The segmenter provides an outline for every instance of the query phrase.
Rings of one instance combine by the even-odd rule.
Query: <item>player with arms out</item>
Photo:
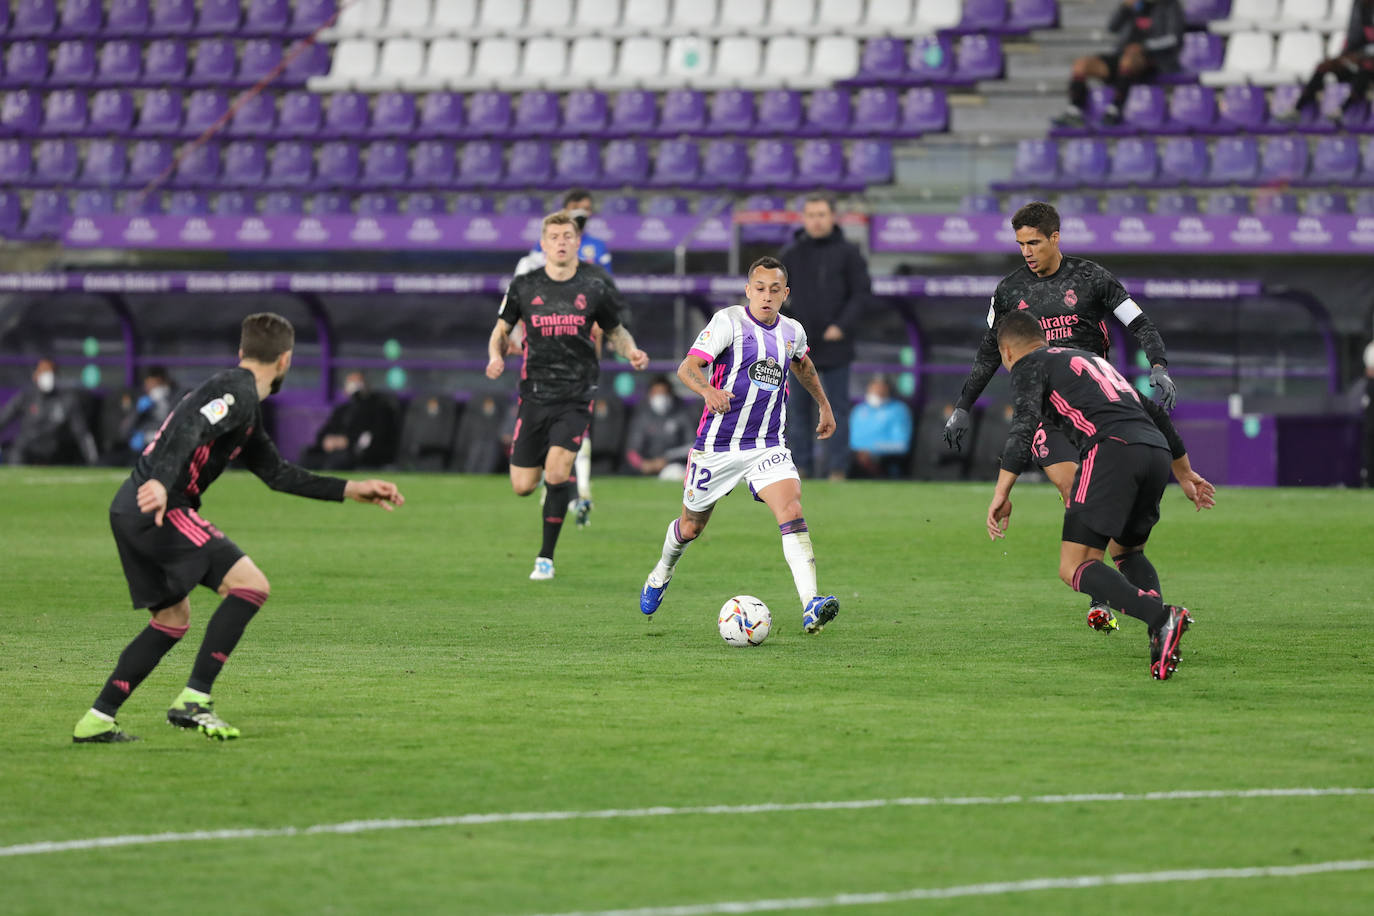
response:
[[[1215,488],[1192,469],[1183,441],[1160,405],[1142,397],[1102,356],[1084,349],[1049,347],[1040,321],[1026,312],[1014,311],[1001,316],[995,329],[1001,363],[1010,371],[1015,410],[986,524],[991,539],[1004,538],[1013,508],[1009,496],[1019,474],[1029,465],[1036,425],[1056,428],[1078,451],[1081,460],[1065,507],[1059,569],[1061,579],[1075,590],[1100,597],[1109,605],[1143,621],[1149,626],[1152,677],[1167,680],[1178,665],[1178,643],[1192,620],[1185,608],[1163,604],[1157,572],[1143,551],[1159,515],[1160,501],[1172,472],[1198,510],[1215,506]],[[1109,543],[1116,570],[1101,562]]]
[[[575,456],[588,426],[600,368],[592,333],[593,323],[601,328],[608,340],[638,371],[647,367],[649,360],[620,321],[618,298],[605,283],[577,259],[579,236],[573,216],[562,210],[544,217],[540,243],[546,258],[544,268],[517,276],[508,287],[497,321],[489,338],[487,376],[496,380],[504,371],[511,333],[519,325],[524,324],[524,360],[520,384],[520,397],[510,465],[511,484],[517,495],[526,496],[537,488],[542,476],[547,489],[543,509],[543,542],[529,578],[537,581],[554,578],[554,551],[568,507],[577,492],[572,476]]]
[[[815,634],[840,612],[837,598],[819,594],[812,544],[800,501],[800,479],[785,441],[788,366],[819,406],[818,438],[827,438],[835,432],[835,420],[816,369],[809,358],[806,332],[798,321],[778,314],[789,293],[786,269],[779,260],[765,256],[749,267],[745,304],[718,311],[697,338],[679,367],[678,376],[690,389],[703,397],[705,405],[685,476],[682,514],[668,526],[660,560],[649,574],[640,596],[641,613],[652,615],[660,605],[675,568],[688,544],[703,532],[717,503],[743,479],[757,498],[771,509],[780,528],[783,550],[803,608],[803,630]]]
[[[1056,346],[1082,349],[1105,358],[1109,350],[1108,316],[1114,316],[1129,328],[1148,357],[1152,368],[1150,380],[1166,410],[1172,410],[1176,400],[1176,388],[1168,373],[1164,343],[1155,326],[1112,274],[1091,260],[1064,255],[1059,248],[1060,216],[1055,208],[1044,202],[1030,202],[1018,210],[1011,219],[1024,264],[997,285],[987,317],[988,329],[981,342],[972,367],[943,433],[947,446],[959,451],[971,425],[969,411],[1000,366],[994,324],[1002,314],[1023,309],[1040,321],[1048,342]],[[1031,450],[1035,461],[1058,490],[1067,506],[1079,456],[1071,442],[1047,425],[1036,430]],[[1088,625],[1106,633],[1117,628],[1115,617],[1105,603],[1093,599],[1088,614]]]
[[[374,503],[388,510],[405,502],[394,484],[378,480],[351,481],[316,475],[282,459],[263,426],[261,401],[278,391],[291,363],[295,329],[280,315],[262,312],[243,319],[238,367],[218,373],[187,394],[171,412],[110,505],[110,522],[135,608],[149,608],[153,619],[126,647],[92,707],[75,725],[73,740],[78,743],[110,743],[137,740],[114,722],[119,707],[188,631],[190,611],[189,594],[199,583],[217,592],[223,600],[209,621],[187,685],[166,714],[170,724],[222,740],[238,738],[241,731],[216,715],[210,694],[213,685],[248,624],[270,595],[269,582],[251,558],[198,513],[204,493],[233,459],[239,459],[272,489],[314,499]]]

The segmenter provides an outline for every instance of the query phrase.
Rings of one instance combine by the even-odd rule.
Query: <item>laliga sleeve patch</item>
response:
[[[229,404],[226,397],[217,398],[207,403],[200,409],[200,413],[213,425],[223,420],[229,414]]]

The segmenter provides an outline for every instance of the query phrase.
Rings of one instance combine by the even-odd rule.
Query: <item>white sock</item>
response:
[[[591,466],[591,444],[589,435],[585,435],[574,461],[574,469],[577,485],[578,499],[591,500],[590,470]]]
[[[675,519],[668,527],[660,560],[654,568],[649,577],[649,584],[656,588],[660,587],[670,579],[677,564],[690,541],[680,539],[679,519]]]
[[[818,593],[814,553],[808,530],[804,520],[799,518],[779,526],[782,533],[782,543],[784,556],[790,568],[803,609]]]

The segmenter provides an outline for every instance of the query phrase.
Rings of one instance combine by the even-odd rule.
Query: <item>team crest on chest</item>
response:
[[[575,297],[574,306],[579,310],[585,310],[587,306],[586,296],[580,293]]]
[[[752,364],[748,371],[748,377],[755,386],[770,392],[778,390],[781,386],[783,381],[783,366],[774,358],[769,356]]]
[[[1075,291],[1071,288],[1064,294],[1064,302],[1068,307],[1073,308],[1078,303],[1078,298]]]

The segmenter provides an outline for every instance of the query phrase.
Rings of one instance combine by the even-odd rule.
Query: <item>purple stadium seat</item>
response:
[[[1208,174],[1208,180],[1214,184],[1248,184],[1254,182],[1259,166],[1258,148],[1254,137],[1235,136],[1223,138],[1217,141],[1213,154],[1211,168]]]
[[[785,243],[790,237],[793,230],[791,226],[773,223],[740,226],[740,237],[742,242],[780,245]],[[752,194],[739,203],[737,210],[746,211],[777,211],[787,209],[787,205],[782,197],[770,194]]]
[[[639,140],[622,139],[611,141],[605,145],[603,159],[603,170],[608,183],[631,185],[646,183],[649,179],[649,156],[647,144]],[[696,176],[694,171],[686,180],[692,181]]]
[[[444,140],[424,140],[415,145],[411,184],[418,187],[445,188],[453,184],[455,172],[457,166],[456,153],[452,143]]]
[[[638,216],[641,212],[641,203],[639,198],[633,195],[625,194],[614,194],[607,196],[600,201],[598,209],[603,214],[611,216]]]
[[[540,194],[525,193],[508,195],[502,203],[502,213],[506,215],[516,215],[531,216],[543,214],[547,211],[544,199]]]
[[[1319,100],[1319,113],[1323,130],[1333,130],[1341,128],[1352,130],[1359,130],[1369,112],[1367,102],[1356,103],[1347,110],[1347,105],[1352,93],[1352,84],[1340,82],[1326,84]]]
[[[1309,109],[1302,111],[1296,124],[1287,123],[1286,117],[1295,111],[1301,88],[1295,84],[1283,84],[1273,88],[1269,96],[1268,105],[1270,123],[1269,130],[1287,132],[1294,130],[1310,131],[1316,122],[1316,114]]]
[[[366,134],[370,117],[368,96],[359,92],[342,92],[329,95],[320,136],[329,137],[356,137]]]
[[[320,145],[316,177],[319,184],[337,188],[350,188],[358,182],[361,165],[359,148],[354,142],[335,140]]]
[[[224,191],[217,195],[212,205],[212,214],[220,216],[243,216],[250,215],[255,212],[253,199],[248,194],[238,191]]]
[[[104,34],[111,37],[140,37],[147,33],[151,23],[149,0],[111,0]]]
[[[110,134],[121,134],[130,132],[133,123],[134,111],[133,97],[131,91],[119,89],[103,89],[94,94],[91,104],[90,127],[94,132]]]
[[[1031,138],[1019,141],[1013,167],[1012,177],[1006,182],[993,183],[994,190],[1027,187],[1045,187],[1058,184],[1059,170],[1058,145],[1052,140]]]
[[[356,211],[359,215],[376,217],[394,215],[399,212],[399,204],[395,197],[390,194],[373,192],[363,194],[358,197],[356,203]]]
[[[156,89],[145,94],[134,133],[149,135],[165,135],[180,133],[183,117],[184,100],[180,90],[170,89]]]
[[[415,96],[404,92],[385,92],[376,96],[373,105],[373,115],[369,133],[376,136],[410,135],[414,129],[416,118]]]
[[[298,33],[309,33],[328,23],[337,13],[337,0],[295,0],[291,24],[292,31]]]
[[[283,95],[275,133],[284,136],[314,136],[320,131],[323,121],[323,114],[321,96],[304,91],[291,91]]]
[[[101,0],[64,0],[61,11],[59,31],[63,34],[87,36],[96,35],[102,31],[104,16]]]
[[[205,194],[201,192],[186,190],[178,190],[172,192],[169,198],[166,211],[169,215],[178,216],[197,216],[208,215],[210,211],[209,201]]]
[[[642,90],[621,91],[616,97],[612,110],[611,123],[607,132],[615,136],[642,135],[652,133],[657,121],[657,98],[654,92]]]
[[[895,89],[888,87],[867,87],[859,91],[854,111],[852,129],[854,133],[862,135],[888,135],[896,132],[899,123],[900,111],[899,100]]]
[[[1356,193],[1352,206],[1352,212],[1357,215],[1364,216],[1374,216],[1374,191],[1365,190]]]
[[[91,140],[87,148],[78,182],[84,186],[117,187],[123,183],[128,166],[127,148],[121,139],[102,139]]]
[[[186,44],[178,39],[160,39],[149,43],[144,54],[144,75],[147,80],[168,83],[179,82],[184,78],[188,68],[188,52]]]
[[[512,116],[510,96],[503,92],[495,91],[481,91],[471,95],[468,101],[468,133],[490,136],[504,135],[509,129]]]
[[[696,141],[685,139],[679,139],[662,142],[659,146],[654,163],[654,170],[650,183],[659,186],[688,186],[695,182],[701,168],[700,151]]]
[[[10,12],[8,2],[0,3],[0,34],[7,32],[10,25]]]
[[[409,165],[406,144],[392,140],[381,140],[370,143],[366,149],[366,159],[362,181],[363,186],[378,187],[399,187],[406,182]]]
[[[202,89],[192,93],[187,102],[184,131],[198,135],[213,127],[227,114],[229,107],[229,98],[224,92],[212,89]]]
[[[236,47],[233,40],[226,38],[209,38],[197,43],[196,50],[189,81],[197,84],[222,85],[233,82],[237,65]]]
[[[453,213],[461,215],[487,215],[496,213],[496,203],[494,199],[485,195],[470,193],[463,193],[456,196],[453,203]]]
[[[434,92],[425,96],[420,106],[419,124],[417,135],[425,136],[457,137],[465,134],[465,115],[462,94],[451,92]]]
[[[747,183],[755,187],[783,187],[790,186],[797,173],[797,159],[795,151],[790,140],[769,139],[757,142],[752,151]]]
[[[1221,36],[1199,31],[1184,32],[1179,58],[1179,64],[1183,74],[1195,74],[1220,69],[1223,61],[1225,43]]]
[[[1202,184],[1207,177],[1209,165],[1209,155],[1206,141],[1197,137],[1172,137],[1164,140],[1161,158],[1160,177],[1164,181],[1176,184]]]
[[[422,192],[413,192],[405,196],[401,202],[401,208],[406,214],[415,216],[426,215],[432,216],[445,214],[446,208],[444,200],[440,195]]]
[[[11,238],[17,236],[22,217],[22,204],[18,194],[7,191],[0,191],[0,237]]]
[[[294,45],[288,48],[283,55],[287,62],[284,74],[279,78],[285,83],[296,85],[304,83],[311,78],[328,74],[331,66],[332,58],[330,47],[319,42],[301,47]]]
[[[776,134],[792,133],[800,129],[804,112],[801,93],[795,90],[781,89],[771,89],[762,93],[758,102],[758,115],[757,122],[760,127]]]
[[[505,184],[510,187],[543,187],[548,185],[553,173],[553,156],[550,144],[542,140],[521,140],[511,144],[510,157]]]
[[[156,34],[185,35],[191,32],[195,19],[195,0],[154,0],[151,31]]]
[[[215,186],[218,182],[222,164],[221,151],[218,144],[212,141],[191,148],[182,155],[178,162],[173,182],[176,187],[195,187],[206,188]]]
[[[1169,97],[1168,126],[1170,130],[1192,132],[1203,132],[1211,130],[1217,121],[1217,104],[1214,90],[1193,84],[1186,84],[1175,87]]]
[[[806,107],[806,116],[800,133],[807,136],[819,136],[842,135],[847,132],[853,117],[850,94],[848,90],[819,89],[812,92]]]
[[[1097,138],[1072,138],[1060,146],[1062,164],[1061,169],[1063,186],[1099,186],[1106,180],[1110,163],[1106,142]]]
[[[995,194],[970,194],[963,197],[958,206],[958,213],[969,215],[996,215],[1001,214],[1000,201]]]
[[[7,134],[29,135],[37,132],[44,119],[44,105],[39,91],[20,90],[5,94],[3,106],[0,106],[0,123]],[[51,105],[51,96],[47,104]]]
[[[995,35],[981,34],[963,35],[957,47],[955,72],[953,78],[959,82],[973,82],[1000,78],[1003,71],[1003,57],[1000,39]]]
[[[888,36],[870,37],[864,45],[859,68],[859,78],[883,83],[900,82],[907,74],[907,47],[904,39]]]
[[[500,143],[487,140],[465,143],[462,149],[457,184],[469,187],[491,187],[500,182],[504,171],[503,151]]]
[[[1231,0],[1183,0],[1183,6],[1187,24],[1194,26],[1204,25],[1213,20],[1225,18],[1230,13]]]
[[[33,155],[33,177],[38,182],[56,185],[69,184],[75,180],[80,164],[80,160],[77,148],[74,142],[65,140],[43,140],[36,144]]]
[[[1264,88],[1247,84],[1228,86],[1223,89],[1218,105],[1217,129],[1223,131],[1253,132],[1262,129],[1268,121],[1268,103]]]
[[[854,141],[850,148],[847,160],[847,181],[864,185],[891,183],[893,179],[893,164],[892,147],[889,141],[881,140],[862,139]],[[807,147],[803,146],[803,161],[805,161]]]
[[[267,159],[266,148],[262,142],[250,140],[232,141],[225,147],[223,181],[228,185],[240,187],[255,187],[263,183],[267,168]]]
[[[58,84],[65,83],[86,83],[95,79],[97,60],[94,42],[86,40],[69,40],[59,43],[53,61],[51,81]]]
[[[1159,86],[1138,84],[1130,88],[1121,112],[1123,124],[1134,130],[1147,133],[1160,131],[1165,125],[1168,104],[1164,90]]]
[[[557,134],[561,117],[558,93],[545,91],[527,91],[521,95],[515,107],[513,124],[510,130],[511,135],[530,137],[545,137]]]
[[[5,59],[4,71],[10,84],[38,84],[46,81],[49,68],[48,46],[45,42],[35,41],[19,41],[8,43]]]
[[[1149,212],[1149,200],[1146,195],[1137,193],[1118,193],[1107,195],[1105,202],[1105,213],[1112,215],[1143,215]]]
[[[1198,213],[1198,201],[1196,197],[1190,194],[1176,191],[1167,191],[1160,194],[1156,200],[1156,210],[1158,214],[1165,216],[1180,216]]]
[[[243,33],[273,36],[280,35],[286,32],[291,17],[290,4],[285,0],[250,0],[243,29]]]
[[[808,187],[819,186],[835,186],[843,183],[845,168],[844,147],[842,141],[831,139],[811,139],[802,142],[797,157],[797,184]],[[881,172],[881,149],[886,143],[866,150],[863,161],[857,158],[853,160],[855,165],[867,168],[876,165]]]
[[[10,36],[20,38],[48,35],[55,30],[57,20],[56,0],[14,0],[14,9],[10,27]]]
[[[949,81],[954,77],[955,67],[955,56],[953,44],[946,35],[925,35],[914,38],[910,44],[907,57],[907,69],[912,80],[922,83],[940,83]]]
[[[1350,213],[1350,204],[1346,194],[1327,191],[1317,191],[1307,194],[1304,203],[1304,209],[1307,214],[1315,216],[1345,214]]]
[[[1316,185],[1347,184],[1354,182],[1359,171],[1360,161],[1359,143],[1355,137],[1349,135],[1324,136],[1317,140],[1313,153],[1311,174],[1304,183]]]
[[[600,143],[580,139],[564,141],[559,147],[555,161],[555,180],[566,186],[597,186],[603,183],[600,148]],[[604,200],[601,205],[602,211],[607,210]]]
[[[1262,216],[1296,215],[1301,211],[1298,199],[1295,194],[1263,191],[1256,195],[1254,202],[1254,209],[1256,214]]]
[[[83,132],[87,126],[89,114],[87,97],[85,91],[75,90],[59,90],[49,94],[46,101],[42,129],[44,133],[57,134],[75,134]]]
[[[708,143],[703,156],[701,181],[713,187],[727,187],[738,186],[744,183],[749,163],[748,151],[744,142],[738,140],[716,139]]]
[[[1055,202],[1056,209],[1063,215],[1075,216],[1094,215],[1101,212],[1101,204],[1097,195],[1088,193],[1072,193],[1059,196]]]
[[[1058,21],[1058,7],[1057,0],[1012,0],[1011,9],[1006,27],[1008,31],[1019,33],[1040,29],[1052,28]]]
[[[708,121],[701,133],[716,135],[736,133],[746,133],[752,130],[756,119],[755,98],[753,92],[737,89],[724,89],[715,93],[711,100]]]
[[[944,90],[933,87],[915,87],[908,90],[902,99],[901,110],[901,120],[897,132],[902,136],[913,136],[921,134],[943,132],[948,129],[949,119],[948,99]]]
[[[1205,198],[1203,204],[1203,212],[1208,215],[1223,216],[1230,216],[1247,214],[1251,212],[1251,200],[1249,195],[1227,192],[1214,192]]]
[[[959,25],[960,29],[997,31],[1006,23],[1008,14],[1007,0],[963,0],[963,17]]]
[[[1154,138],[1144,138],[1128,137],[1118,141],[1112,153],[1110,172],[1106,185],[1116,187],[1147,186],[1155,182],[1159,169],[1159,157]],[[1070,171],[1066,163],[1065,173]]]
[[[267,38],[258,38],[244,42],[242,50],[242,58],[239,68],[238,75],[240,80],[255,83],[268,77],[282,61],[282,46],[279,40]]]
[[[128,176],[129,180],[135,184],[141,186],[160,178],[169,171],[173,161],[173,151],[171,145],[165,141],[155,140],[142,140],[135,143],[130,150]]]
[[[673,195],[655,195],[646,199],[643,205],[643,211],[645,215],[656,217],[674,217],[691,215],[690,202],[684,197]]]
[[[352,214],[352,202],[350,197],[347,193],[338,191],[323,191],[317,193],[310,198],[306,209],[314,216],[346,216]]]
[[[28,140],[0,140],[0,183],[7,185],[20,185],[26,183],[31,175],[33,165],[31,148]]]
[[[68,197],[64,192],[53,190],[42,190],[34,193],[30,203],[27,219],[22,230],[23,235],[31,238],[56,236],[60,234],[70,216]]]
[[[1308,161],[1308,147],[1306,139],[1300,136],[1289,135],[1265,138],[1261,151],[1261,162],[1258,178],[1261,183],[1291,183],[1299,181],[1306,177]]]
[[[567,95],[563,119],[565,135],[598,135],[603,132],[608,122],[609,114],[608,102],[604,93],[593,90],[575,90]]]
[[[142,51],[137,42],[129,40],[121,39],[104,43],[101,47],[98,60],[97,82],[114,85],[127,85],[138,81],[143,69]]]
[[[200,35],[228,35],[237,32],[241,17],[240,0],[200,0],[199,14],[195,23],[194,32]]]
[[[656,133],[663,136],[694,134],[702,132],[707,122],[707,109],[705,93],[691,89],[672,89],[664,94],[661,117]]]
[[[155,190],[145,194],[142,189],[123,193],[116,206],[116,212],[131,215],[161,215],[163,211],[163,195],[161,191]]]
[[[306,142],[288,141],[275,145],[271,152],[266,180],[267,185],[282,187],[298,187],[308,184],[313,177],[314,159],[311,148]]]
[[[276,97],[268,91],[249,96],[236,110],[230,124],[225,132],[232,136],[266,136],[272,132],[276,121]]]
[[[264,215],[301,215],[304,211],[304,201],[299,193],[287,191],[272,191],[262,197],[260,204],[260,212]]]

